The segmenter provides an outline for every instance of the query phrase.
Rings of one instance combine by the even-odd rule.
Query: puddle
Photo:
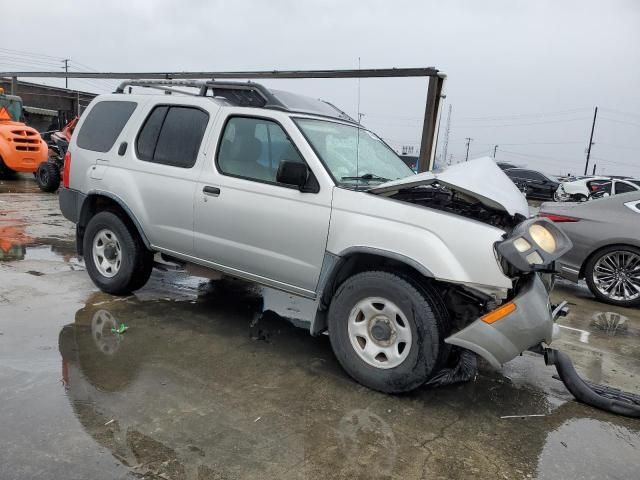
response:
[[[0,194],[7,193],[42,193],[42,192],[37,185],[33,176],[18,174],[13,178],[0,180]]]
[[[79,261],[73,241],[68,241],[55,238],[39,238],[35,239],[26,234],[23,226],[8,225],[0,223],[0,262],[6,262],[27,260],[46,261],[57,261],[62,260],[67,263],[72,261],[78,263]]]
[[[623,426],[593,419],[583,418],[565,421],[555,430],[549,434],[539,457],[537,472],[537,479],[579,478],[592,479],[617,478],[637,478],[638,460],[640,453],[640,434]]]
[[[617,336],[628,335],[629,331],[628,326],[628,317],[616,312],[597,312],[593,314],[590,325],[594,330],[605,333],[606,335],[613,336]]]
[[[264,316],[257,325],[269,335],[267,343],[250,338],[253,315],[252,292],[199,283],[197,301],[143,300],[134,296],[118,300],[101,293],[93,294],[59,335],[64,391],[82,429],[115,458],[140,474],[184,478],[284,478],[286,472],[296,471],[306,478],[356,478],[366,470],[368,478],[461,478],[471,471],[476,477],[483,472],[495,478],[604,478],[613,473],[620,478],[634,478],[640,435],[635,425],[626,419],[590,409],[571,401],[553,404],[546,393],[530,388],[516,388],[497,372],[484,373],[474,382],[443,389],[422,389],[405,396],[381,395],[355,384],[338,366],[325,337],[315,337],[275,316]],[[519,419],[500,419],[504,415],[535,414],[543,417]],[[130,329],[120,336],[111,330],[124,321]],[[618,458],[626,463],[614,466]]]

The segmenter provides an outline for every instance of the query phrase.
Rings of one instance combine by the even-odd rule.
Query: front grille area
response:
[[[31,130],[17,129],[15,130],[11,130],[11,135],[8,140],[13,143],[16,151],[25,152],[38,152],[41,148],[41,138],[38,132]]]

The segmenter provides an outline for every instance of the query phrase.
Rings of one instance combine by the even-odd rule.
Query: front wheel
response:
[[[35,173],[36,181],[40,189],[45,192],[54,192],[59,188],[61,177],[59,167],[54,163],[50,161],[46,161],[41,163]]]
[[[640,306],[640,249],[630,246],[611,246],[602,250],[588,260],[585,266],[585,279],[590,290],[598,299],[607,303],[625,307]]]
[[[348,374],[358,382],[370,388],[387,393],[396,393],[410,391],[424,384],[439,367],[446,350],[440,333],[445,320],[442,316],[443,311],[427,291],[416,287],[405,278],[388,272],[370,271],[354,275],[344,282],[333,297],[329,310],[328,320],[330,341],[337,359]]]
[[[100,212],[91,218],[85,230],[83,243],[85,262],[89,275],[95,285],[105,292],[117,295],[127,294],[144,286],[150,277],[153,265],[153,254],[147,249],[135,230],[129,228],[117,214],[110,212]]]

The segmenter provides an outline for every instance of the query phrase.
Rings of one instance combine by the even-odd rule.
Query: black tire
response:
[[[130,228],[116,213],[105,211],[93,216],[88,223],[84,233],[83,244],[85,264],[90,277],[96,286],[105,292],[115,295],[126,295],[144,286],[150,277],[153,266],[153,253],[147,250],[138,233],[134,228]],[[95,263],[93,255],[93,245],[94,239],[102,230],[108,230],[114,234],[121,250],[121,262],[119,268],[113,277],[104,276]]]
[[[616,252],[625,252],[634,254],[640,256],[640,249],[632,246],[624,245],[614,245],[602,249],[596,252],[586,262],[584,270],[585,278],[588,288],[595,297],[601,301],[610,304],[625,307],[635,307],[640,306],[640,296],[632,300],[623,300],[611,298],[599,291],[596,285],[594,277],[594,271],[596,263],[606,255]]]
[[[334,353],[345,371],[355,380],[365,386],[386,393],[399,393],[413,390],[424,384],[440,367],[446,358],[448,350],[443,347],[443,335],[446,318],[441,318],[444,313],[443,308],[425,289],[418,288],[408,279],[390,272],[378,271],[369,271],[354,275],[341,284],[331,302],[328,314],[329,336]],[[367,297],[381,297],[394,303],[402,312],[408,322],[412,337],[408,352],[402,363],[392,368],[379,368],[363,360],[352,345],[349,335],[348,318],[356,304]]]
[[[581,194],[575,194],[572,196],[572,200],[576,202],[586,202],[588,199],[589,198],[585,195]]]
[[[54,162],[46,161],[39,165],[35,175],[38,186],[43,192],[54,192],[58,190],[61,180],[60,169]]]

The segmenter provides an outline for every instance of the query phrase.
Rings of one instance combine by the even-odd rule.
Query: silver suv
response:
[[[543,272],[550,270],[555,259],[571,247],[567,237],[547,219],[530,219],[525,198],[490,158],[479,159],[438,172],[415,173],[378,137],[329,103],[267,88],[254,83],[164,81],[160,82],[126,82],[113,94],[96,97],[77,126],[65,160],[60,205],[65,216],[77,225],[77,248],[94,283],[103,291],[120,296],[145,286],[154,265],[154,255],[213,277],[220,274],[256,282],[295,305],[279,312],[310,329],[312,335],[328,332],[333,350],[347,373],[366,386],[385,392],[405,392],[424,384],[446,365],[454,349],[470,349],[497,367],[530,348],[552,340],[553,324]],[[163,94],[128,94],[124,89],[131,85],[163,88]]]

